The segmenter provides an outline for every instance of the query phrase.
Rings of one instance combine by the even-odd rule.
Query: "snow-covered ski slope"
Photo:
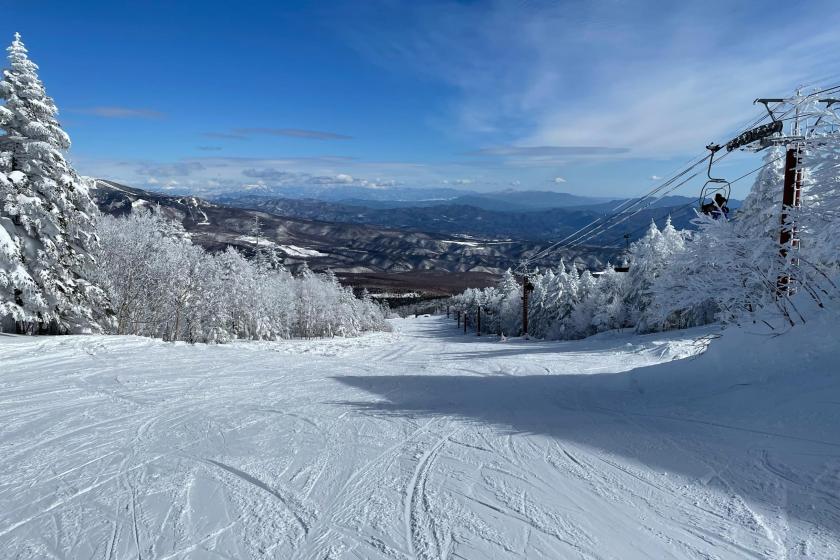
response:
[[[190,346],[132,337],[0,337],[0,558],[405,559],[582,558],[645,559],[840,558],[840,378],[833,357],[836,335],[820,328],[775,339],[735,332],[712,343],[706,354],[684,360],[704,347],[702,330],[645,336],[609,333],[578,342],[547,343],[464,336],[444,317],[395,320],[396,332],[351,339]],[[797,368],[790,368],[786,343],[798,347]]]

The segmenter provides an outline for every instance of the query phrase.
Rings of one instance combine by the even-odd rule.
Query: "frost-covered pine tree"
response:
[[[522,314],[522,303],[521,294],[522,290],[512,272],[509,268],[504,274],[497,287],[497,291],[500,297],[499,312],[499,317],[502,333],[508,336],[517,336],[521,332],[522,326],[521,316]]]
[[[259,216],[254,216],[254,219],[249,229],[250,237],[255,238],[256,248],[253,259],[258,269],[266,271],[280,267],[280,259],[277,253],[276,244],[272,241],[265,238]]]
[[[774,302],[776,293],[776,280],[778,276],[778,244],[763,236],[742,232],[737,221],[722,219],[717,220],[699,213],[693,222],[699,229],[685,245],[685,250],[674,257],[667,269],[653,284],[654,305],[650,320],[659,323],[661,328],[668,328],[692,326],[717,320],[726,323],[735,323]]]
[[[672,224],[669,216],[664,227],[660,232],[653,221],[645,236],[631,245],[629,258],[632,264],[627,274],[627,291],[625,301],[629,315],[629,321],[636,325],[637,330],[645,332],[662,328],[656,312],[653,308],[653,285],[664,272],[673,260],[685,250],[687,232],[678,231]]]
[[[0,126],[5,134],[0,137],[0,170],[9,180],[0,181],[0,326],[14,322],[18,330],[26,332],[88,332],[101,330],[98,318],[104,299],[103,292],[88,280],[93,263],[90,252],[95,243],[94,222],[97,210],[89,195],[87,186],[63,157],[71,142],[56,118],[58,111],[37,74],[38,66],[30,60],[18,33],[7,51],[9,64],[0,83]]]
[[[593,319],[597,310],[595,306],[597,298],[597,281],[588,270],[584,270],[579,276],[577,283],[577,291],[575,305],[567,321],[565,338],[582,338],[595,333],[595,329],[593,325]]]
[[[765,167],[761,169],[751,190],[744,200],[742,206],[738,209],[737,216],[738,227],[741,233],[749,236],[768,237],[778,240],[779,233],[782,197],[784,180],[785,152],[784,147],[774,146],[769,149],[764,158]]]
[[[551,326],[552,320],[551,314],[552,310],[549,298],[549,292],[554,281],[554,273],[549,269],[545,273],[535,275],[532,282],[534,288],[529,297],[529,334],[541,338],[545,337]]]
[[[592,301],[591,305],[593,309],[592,326],[596,332],[630,326],[627,307],[625,303],[627,288],[627,274],[615,271],[613,267],[608,265],[606,269],[598,279],[591,297]]]
[[[124,217],[103,216],[99,224],[98,280],[111,296],[118,334],[132,334],[193,342],[225,342],[233,339],[270,340],[293,337],[354,336],[366,331],[387,329],[384,309],[370,298],[358,299],[331,274],[315,274],[307,269],[297,279],[283,268],[267,269],[249,260],[232,248],[218,254],[209,253],[175,231],[158,211],[139,208]]]
[[[840,141],[835,138],[827,138],[825,143],[807,151],[804,155],[803,162],[806,170],[802,196],[802,205],[798,216],[801,244],[800,257],[810,267],[817,266],[822,268],[824,272],[834,276],[840,266]]]

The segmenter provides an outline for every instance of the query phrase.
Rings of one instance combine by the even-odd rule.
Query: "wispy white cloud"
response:
[[[205,132],[200,135],[209,138],[227,140],[244,140],[246,137],[243,135],[232,132]]]
[[[152,163],[142,162],[138,163],[135,172],[139,175],[145,175],[157,178],[164,177],[172,178],[181,177],[186,177],[206,169],[205,165],[198,161],[180,161],[172,163]]]
[[[468,153],[467,155],[479,156],[526,157],[567,157],[598,156],[622,154],[629,152],[629,148],[597,146],[500,146],[496,147],[482,148]]]
[[[489,139],[501,145],[551,147],[559,151],[573,147],[595,146],[615,150],[599,154],[603,157],[662,158],[700,152],[710,140],[724,140],[759,110],[750,105],[755,96],[788,94],[798,85],[840,73],[840,61],[834,54],[840,46],[840,35],[832,31],[840,21],[840,13],[831,1],[814,1],[791,11],[780,1],[761,6],[717,0],[701,4],[653,2],[510,2],[498,0],[490,3],[414,3],[406,16],[404,4],[369,2],[359,17],[361,24],[351,26],[351,42],[368,58],[396,72],[413,72],[447,84],[458,93],[449,103],[450,115],[437,120],[451,132],[487,144]],[[532,163],[534,154],[490,148],[480,154],[508,157],[517,164]],[[377,24],[397,10],[407,25],[396,30]]]
[[[82,108],[69,111],[73,113],[84,114],[106,118],[115,118],[119,119],[134,118],[156,119],[164,117],[164,113],[155,110],[138,108],[134,108],[114,106],[96,106],[98,107]]]
[[[73,159],[79,172],[88,175],[113,180],[141,188],[177,183],[179,189],[204,194],[223,191],[232,191],[249,185],[282,186],[319,185],[347,185],[372,188],[407,187],[435,187],[443,185],[464,189],[484,191],[514,188],[538,189],[546,187],[544,170],[534,168],[520,169],[518,175],[511,177],[507,163],[479,160],[453,161],[438,163],[407,161],[371,161],[336,155],[326,155],[306,157],[249,157],[209,155],[198,157],[187,157],[172,161],[90,159],[78,156]],[[157,183],[149,182],[153,178]]]
[[[403,177],[407,177],[412,185],[416,185],[415,176],[423,167],[410,163],[389,162],[377,163],[362,163],[348,157],[334,156],[273,158],[228,157],[212,156],[187,158],[171,162],[163,162],[140,160],[92,160],[81,158],[74,162],[81,173],[96,177],[109,179],[140,188],[171,189],[203,195],[232,191],[251,186],[279,187],[290,186],[348,186],[370,188],[387,188],[405,185]],[[431,174],[431,178],[426,184],[436,183],[436,176]]]
[[[257,180],[259,184],[274,186],[307,185],[350,185],[366,187],[377,187],[386,186],[379,181],[357,178],[345,173],[339,173],[331,175],[313,175],[302,172],[295,172],[274,168],[248,168],[241,171],[243,176]],[[388,181],[387,185],[397,185],[396,181]]]
[[[208,132],[202,133],[203,136],[212,138],[223,139],[243,140],[259,136],[270,136],[285,137],[318,140],[348,140],[353,138],[348,135],[333,132],[313,130],[293,128],[277,128],[257,127],[255,128],[234,128],[229,131],[219,132]]]
[[[557,176],[559,177],[555,177],[552,181],[553,183],[558,184],[566,183],[567,181],[565,178],[561,177]]]
[[[504,166],[526,168],[543,168],[583,161],[595,161],[615,158],[630,152],[630,148],[598,146],[496,146],[470,151],[465,154],[485,166],[487,161],[494,161]]]

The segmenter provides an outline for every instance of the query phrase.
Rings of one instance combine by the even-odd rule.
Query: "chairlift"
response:
[[[711,177],[711,170],[715,154],[721,149],[721,146],[716,144],[710,144],[706,147],[710,152],[707,174],[708,179],[701,190],[699,201],[700,211],[705,214],[710,215],[717,218],[728,213],[728,209],[725,204],[730,199],[731,187],[730,181],[720,178]]]
[[[623,236],[625,240],[625,255],[624,260],[622,266],[615,266],[613,271],[624,273],[629,272],[630,267],[629,264],[629,259],[626,257],[629,252],[629,246],[630,234],[626,233]]]

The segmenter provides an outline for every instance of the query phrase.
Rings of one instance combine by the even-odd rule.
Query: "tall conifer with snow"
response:
[[[761,169],[751,190],[745,198],[742,205],[737,214],[740,230],[747,235],[774,239],[778,239],[782,201],[783,183],[784,185],[785,149],[780,146],[774,146],[767,150],[764,159],[765,166]]]
[[[18,33],[8,50],[9,67],[3,71],[3,78],[0,82],[0,126],[5,134],[0,137],[0,250],[0,326],[7,328],[12,324],[25,332],[81,332],[98,331],[97,310],[104,298],[102,291],[87,280],[93,263],[89,250],[97,242],[93,230],[97,210],[88,194],[87,187],[64,158],[71,141],[56,119],[58,109],[37,74],[38,66],[30,60]]]

